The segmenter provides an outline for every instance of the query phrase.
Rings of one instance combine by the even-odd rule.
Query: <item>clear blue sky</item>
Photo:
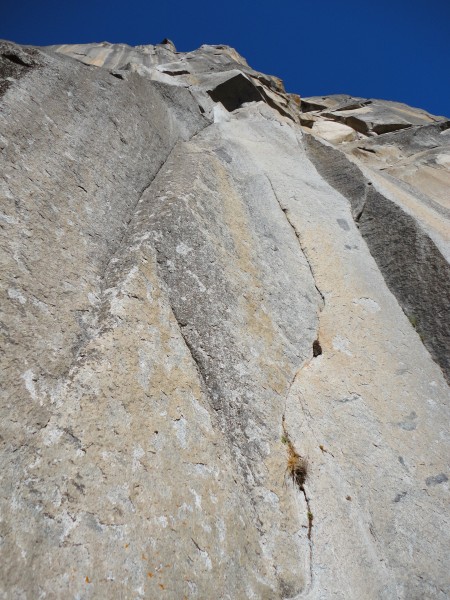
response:
[[[203,43],[227,44],[235,47],[255,69],[283,78],[287,90],[304,96],[340,93],[402,101],[437,114],[450,115],[450,0],[318,0],[256,1],[156,0],[89,0],[3,0],[0,21],[0,38],[33,45],[103,41],[137,44],[159,43],[164,37],[172,38],[179,51],[193,50]]]

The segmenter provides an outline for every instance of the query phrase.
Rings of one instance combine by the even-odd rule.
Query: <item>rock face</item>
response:
[[[441,367],[448,381],[450,377],[450,267],[449,224],[450,210],[448,192],[450,188],[450,121],[442,117],[434,117],[416,109],[394,103],[334,96],[326,98],[305,100],[304,105],[312,135],[305,136],[308,154],[318,170],[329,183],[350,200],[353,216],[390,289],[394,294],[433,357]],[[355,118],[364,120],[370,137],[356,133],[364,128]],[[344,136],[340,132],[343,126],[354,133]],[[384,122],[389,125],[387,132],[380,126]],[[341,122],[355,124],[355,130]],[[321,106],[334,107],[332,113]],[[379,132],[385,135],[372,135]]]
[[[191,53],[177,53],[171,41],[153,47],[100,44],[25,48],[3,41],[0,46],[0,113],[2,261],[2,428],[0,521],[2,598],[180,598],[441,599],[450,597],[449,546],[449,305],[450,292],[448,207],[450,121],[402,105],[345,96],[301,99],[285,92],[280,79],[255,72],[235,50],[225,46],[204,46]]]

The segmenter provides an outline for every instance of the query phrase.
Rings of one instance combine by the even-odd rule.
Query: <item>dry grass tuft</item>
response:
[[[303,490],[308,474],[308,465],[307,460],[300,455],[296,451],[291,441],[289,439],[287,443],[288,452],[288,456],[286,472],[287,476],[292,480],[292,482],[298,486],[300,490]]]
[[[287,455],[288,453],[286,472],[286,477],[292,480],[293,484],[296,484],[300,490],[304,491],[304,485],[306,481],[308,473],[308,461],[297,452],[285,428],[284,419],[283,420],[283,435],[281,440],[287,447]]]

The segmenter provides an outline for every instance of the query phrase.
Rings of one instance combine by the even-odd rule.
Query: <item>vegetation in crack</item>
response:
[[[283,419],[283,431],[282,442],[287,446],[287,466],[285,475],[304,493],[304,487],[308,474],[308,461],[298,453],[293,444],[287,431],[284,416]]]
[[[282,420],[282,430],[283,432],[281,440],[286,447],[287,451],[287,461],[285,473],[285,478],[291,482],[302,494],[304,498],[306,506],[307,528],[307,536],[309,544],[310,562],[310,575],[312,582],[313,546],[313,542],[312,538],[313,530],[313,522],[314,518],[309,497],[308,496],[305,487],[306,482],[309,475],[309,464],[307,459],[298,452],[293,443],[288,432],[284,414]]]

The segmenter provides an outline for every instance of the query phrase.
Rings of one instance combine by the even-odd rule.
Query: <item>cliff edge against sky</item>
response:
[[[449,256],[450,121],[398,103],[345,96],[306,98],[286,93],[280,79],[254,71],[236,51],[226,46],[207,46],[182,54],[166,39],[162,44],[136,47],[110,43],[33,48],[0,42],[0,112],[2,271],[2,426],[0,522],[2,598],[339,599],[442,599],[450,597],[449,544]]]

